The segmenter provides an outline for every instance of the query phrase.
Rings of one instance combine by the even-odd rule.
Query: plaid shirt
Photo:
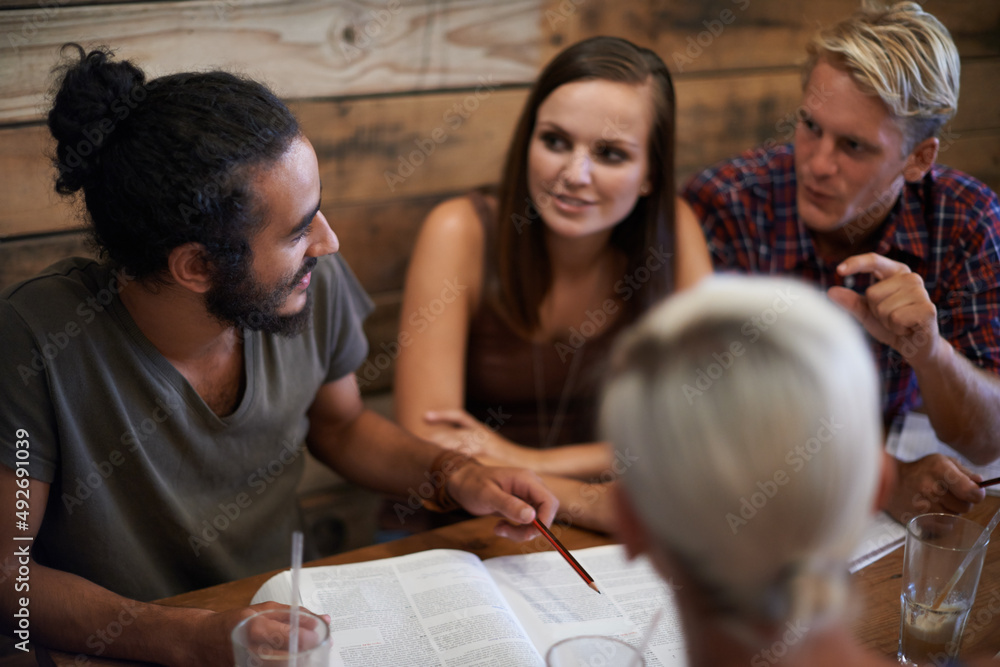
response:
[[[876,253],[905,264],[921,276],[937,312],[940,334],[978,367],[1000,374],[1000,204],[995,193],[979,181],[955,170],[937,164],[920,183],[907,183],[880,229],[875,232]],[[757,149],[703,171],[690,180],[682,193],[702,223],[716,270],[749,273],[791,275],[825,288],[838,285],[863,293],[872,282],[871,275],[837,276],[835,264],[827,264],[818,256],[810,235],[797,216],[794,153],[791,144]],[[920,396],[914,371],[893,348],[871,339],[882,379],[883,411],[887,424],[919,404]]]

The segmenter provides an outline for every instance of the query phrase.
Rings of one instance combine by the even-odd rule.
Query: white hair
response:
[[[812,627],[839,616],[846,591],[846,562],[872,513],[880,467],[881,431],[879,387],[870,349],[855,321],[809,285],[787,279],[716,276],[656,307],[618,341],[600,413],[603,436],[638,460],[621,481],[654,544],[680,563],[714,598],[715,608],[738,624],[798,620]]]

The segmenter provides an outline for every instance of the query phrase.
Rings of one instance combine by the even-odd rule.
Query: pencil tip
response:
[[[599,594],[602,594],[596,583],[592,582],[588,582],[588,586],[590,587]]]

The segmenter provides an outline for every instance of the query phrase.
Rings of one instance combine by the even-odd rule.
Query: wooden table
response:
[[[854,575],[856,614],[852,626],[859,639],[872,650],[887,656],[896,654],[900,617],[900,575],[902,567],[902,547]],[[310,566],[352,563],[391,557],[436,548],[464,549],[483,558],[520,553],[525,549],[538,550],[551,548],[540,538],[525,545],[494,536],[491,530],[497,520],[490,518],[480,518],[431,531],[385,544],[374,545],[312,562]],[[970,615],[963,644],[963,655],[992,655],[1000,651],[1000,538],[989,546],[975,605]],[[245,579],[180,595],[161,601],[168,605],[206,608],[219,611],[247,605],[260,586],[278,570]],[[570,550],[612,543],[607,537],[574,528],[563,528],[557,534]],[[990,496],[967,516],[983,525],[1000,506],[1000,498]],[[70,667],[78,664],[72,654],[40,651],[39,664]],[[129,662],[90,658],[86,665],[116,667],[141,664]]]

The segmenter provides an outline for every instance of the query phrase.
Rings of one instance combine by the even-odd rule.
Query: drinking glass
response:
[[[901,599],[901,624],[898,657],[900,663],[909,666],[924,664],[947,665],[957,660],[961,639],[970,610],[973,604],[988,542],[977,549],[966,569],[944,600],[937,604],[939,596],[951,582],[953,576],[983,531],[983,527],[969,520],[950,514],[926,514],[915,517],[908,523],[905,541]]]

